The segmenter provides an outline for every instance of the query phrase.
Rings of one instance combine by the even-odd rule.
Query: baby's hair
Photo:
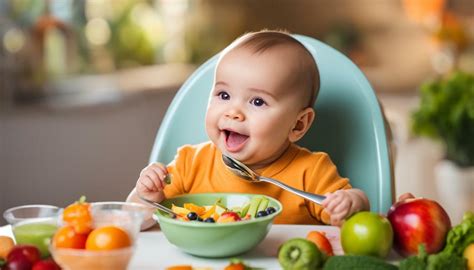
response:
[[[299,48],[302,56],[303,68],[308,71],[310,97],[308,106],[312,108],[319,92],[320,82],[319,72],[314,58],[311,53],[303,44],[293,37],[288,32],[281,30],[263,30],[261,31],[248,33],[243,35],[237,39],[222,52],[221,57],[230,51],[239,48],[249,48],[255,52],[253,53],[262,53],[271,48],[282,45],[290,45]]]

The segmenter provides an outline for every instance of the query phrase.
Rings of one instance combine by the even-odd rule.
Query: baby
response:
[[[205,123],[210,142],[194,145],[186,145],[180,148],[174,160],[167,166],[160,163],[152,163],[141,171],[134,190],[130,194],[126,201],[140,202],[137,193],[150,200],[160,202],[164,199],[187,193],[220,192],[231,192],[264,194],[279,200],[283,206],[283,212],[275,219],[275,223],[296,224],[325,224],[340,225],[343,220],[358,211],[369,210],[369,200],[362,190],[352,188],[347,178],[340,177],[335,166],[326,153],[310,151],[295,144],[309,129],[315,117],[313,106],[319,90],[319,73],[313,56],[300,42],[286,33],[278,31],[261,31],[247,34],[237,39],[223,51],[216,67],[214,81],[210,94]],[[292,187],[316,194],[327,195],[321,206],[310,202],[294,194],[268,183],[248,183],[236,176],[225,167],[221,158],[222,153],[240,161],[261,175],[277,179]],[[165,184],[165,176],[171,175],[171,184]]]

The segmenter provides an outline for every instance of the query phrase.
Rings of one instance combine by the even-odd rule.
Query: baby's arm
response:
[[[330,220],[331,225],[335,225],[337,226],[341,225],[343,220],[347,218],[353,214],[360,211],[366,211],[370,210],[370,206],[369,201],[367,197],[363,191],[359,189],[347,189],[343,190],[338,190],[333,193],[326,194],[326,199],[322,203],[322,205],[331,217]]]
[[[127,198],[126,202],[133,202],[143,204],[147,206],[139,197],[139,195],[145,198],[156,202],[160,202],[165,199],[163,189],[166,184],[165,179],[168,173],[165,166],[160,163],[152,163],[146,167],[142,170],[138,179],[135,187],[131,192]],[[142,230],[151,226],[155,223],[152,218],[153,211],[149,211],[145,217],[145,220],[142,226]]]

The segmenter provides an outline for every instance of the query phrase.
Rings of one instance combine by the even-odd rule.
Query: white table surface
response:
[[[137,249],[128,269],[144,270],[151,269],[163,269],[175,265],[191,265],[196,268],[222,269],[229,264],[230,258],[213,259],[196,257],[183,252],[168,242],[162,232],[159,231],[141,232],[137,242]],[[339,239],[340,231],[338,227],[328,226],[302,225],[273,225],[269,233],[263,241],[253,249],[243,254],[234,257],[239,258],[244,260],[246,264],[252,267],[258,267],[266,269],[280,269],[277,256],[279,246],[287,240],[292,238],[299,237],[305,238],[308,232],[313,230],[324,231],[332,245],[335,254],[343,254]]]
[[[183,252],[168,242],[164,235],[161,231],[146,231],[140,233],[137,242],[136,250],[128,269],[135,270],[162,269],[175,265],[191,265],[195,268],[222,269],[229,264],[230,258],[225,258],[213,259],[197,257]],[[343,254],[339,239],[340,231],[338,227],[328,226],[302,225],[273,225],[270,231],[264,240],[257,246],[248,252],[234,257],[242,259],[250,266],[268,269],[280,269],[277,257],[278,247],[287,240],[292,238],[299,237],[305,238],[308,232],[313,230],[324,231],[332,245],[335,254]],[[0,228],[0,235],[7,235],[12,236],[10,226],[4,226]]]

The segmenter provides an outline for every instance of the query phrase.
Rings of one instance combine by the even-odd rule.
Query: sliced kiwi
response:
[[[294,238],[287,241],[281,246],[279,250],[278,259],[280,264],[284,270],[311,270],[315,269],[320,266],[323,262],[323,255],[314,243],[305,239],[301,238]]]

